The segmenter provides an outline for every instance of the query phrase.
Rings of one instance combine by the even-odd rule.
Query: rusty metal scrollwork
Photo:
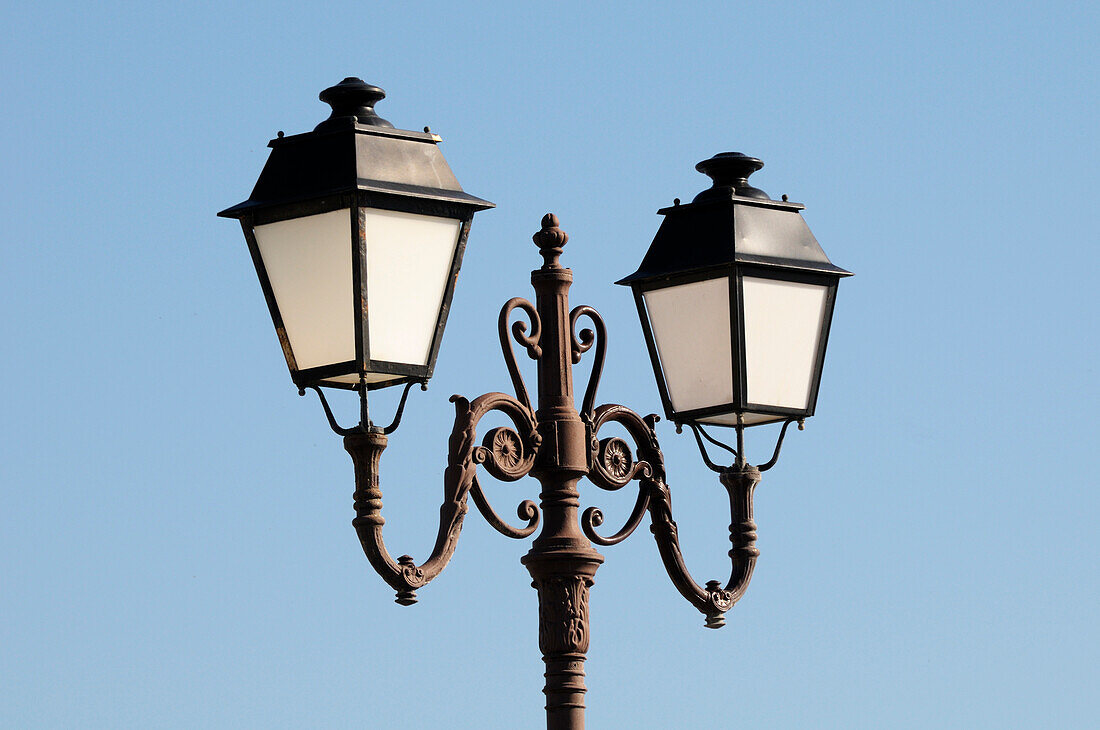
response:
[[[515,481],[527,475],[532,468],[541,438],[535,429],[533,417],[528,413],[529,421],[526,425],[528,429],[524,437],[511,428],[498,427],[486,432],[482,445],[473,449],[472,458],[476,463],[484,465],[487,471],[496,479],[507,482]],[[491,507],[476,476],[471,487],[471,496],[482,515],[491,526],[505,536],[516,539],[528,537],[536,530],[539,522],[539,509],[532,500],[525,500],[517,507],[517,517],[528,522],[526,526],[517,528],[507,524]],[[522,427],[520,422],[516,421],[517,429]]]
[[[524,500],[517,508],[517,516],[522,520],[527,520],[527,525],[521,528],[513,527],[505,522],[493,509],[487,500],[478,480],[475,477],[470,493],[476,505],[488,523],[501,534],[514,539],[523,539],[534,533],[538,526],[540,519],[538,506],[531,500]]]
[[[509,337],[509,319],[512,311],[518,308],[524,311],[530,318],[532,331],[528,336],[526,323],[519,321],[514,322],[510,327],[511,334],[519,344],[525,348],[530,358],[537,360],[542,355],[542,349],[539,343],[542,329],[539,315],[534,305],[520,297],[515,297],[504,304],[498,318],[498,334],[504,359],[518,399],[528,410],[533,411],[529,393],[523,381]]]
[[[382,495],[378,475],[381,456],[388,438],[379,430],[347,433],[343,443],[354,461],[356,482],[355,501],[356,516],[353,523],[365,553],[374,568],[397,593],[397,602],[406,606],[416,602],[416,591],[438,575],[453,555],[468,507],[466,498],[473,496],[476,505],[493,527],[511,537],[523,537],[535,531],[539,520],[538,508],[529,499],[519,506],[518,515],[529,522],[525,528],[514,528],[503,522],[489,506],[476,479],[476,467],[482,463],[493,473],[505,474],[509,480],[520,478],[530,470],[541,442],[532,409],[516,398],[502,393],[488,393],[470,401],[460,396],[452,396],[456,414],[449,442],[448,463],[444,473],[444,501],[440,508],[440,522],[436,541],[430,557],[419,565],[407,554],[394,560],[386,549],[383,539]],[[512,419],[515,429],[493,429],[488,440],[499,449],[476,444],[476,427],[482,417],[495,409]],[[519,450],[512,457],[510,448]]]
[[[692,577],[683,558],[679,543],[677,526],[672,516],[671,493],[665,479],[663,459],[654,429],[658,417],[653,415],[643,418],[625,406],[608,404],[596,408],[592,422],[592,469],[588,477],[598,486],[608,490],[619,490],[634,478],[640,482],[638,499],[624,527],[610,537],[602,537],[594,530],[604,522],[602,512],[595,507],[585,510],[581,521],[582,529],[590,540],[601,545],[613,545],[629,537],[641,522],[646,512],[650,513],[651,526],[662,561],[677,590],[706,617],[706,627],[718,628],[724,625],[724,615],[740,598],[748,586],[759,551],[755,548],[756,528],[752,513],[753,492],[760,479],[760,470],[742,462],[727,468],[718,467],[707,460],[708,466],[719,472],[721,482],[729,494],[731,513],[730,540],[731,576],[724,586],[720,581],[712,580],[701,587]],[[624,427],[635,444],[637,460],[633,459],[628,442],[617,437],[598,439],[598,430],[608,422],[615,422]]]
[[[620,405],[604,405],[594,410],[592,422],[593,457],[589,478],[596,486],[609,491],[619,490],[635,479],[643,480],[634,506],[624,526],[614,534],[608,537],[600,536],[595,529],[603,524],[604,516],[600,508],[590,507],[582,514],[580,522],[583,531],[590,541],[602,546],[608,546],[620,543],[635,531],[644,517],[649,504],[650,496],[644,482],[655,475],[655,464],[660,468],[662,464],[661,454],[647,422],[632,411]],[[639,459],[634,460],[629,444],[623,439],[616,437],[597,439],[600,428],[608,422],[616,422],[623,425],[636,443],[651,444],[650,448],[639,447]]]
[[[606,350],[606,327],[601,316],[592,306],[582,305],[573,309],[570,313],[571,359],[573,364],[579,363],[583,354],[595,345],[596,350],[588,385],[585,392],[580,411],[582,418],[592,417],[596,394],[602,374]],[[586,328],[576,333],[577,322],[581,316],[588,316],[596,331]]]
[[[525,449],[523,440],[514,430],[504,427],[498,427],[487,432],[480,447],[474,448],[473,457],[476,462],[484,465],[491,475],[498,480],[510,482],[520,479],[528,473],[533,463],[534,452],[529,448]],[[528,436],[529,441],[538,436],[538,433]]]

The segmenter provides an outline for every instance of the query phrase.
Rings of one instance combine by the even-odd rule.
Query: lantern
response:
[[[372,389],[431,378],[474,212],[494,205],[464,192],[437,147],[439,135],[399,130],[375,113],[373,106],[386,95],[382,89],[351,77],[320,93],[320,99],[332,106],[332,115],[311,132],[272,139],[270,156],[249,199],[222,212],[221,216],[239,219],[294,383],[300,388],[312,386]]]
[[[618,283],[632,288],[667,418],[675,422],[749,426],[782,420],[806,418],[814,413],[838,281],[851,274],[831,263],[801,216],[802,204],[774,200],[748,183],[747,177],[764,165],[760,160],[737,153],[721,153],[695,166],[713,179],[713,185],[689,203],[659,210],[665,218],[638,270]]]

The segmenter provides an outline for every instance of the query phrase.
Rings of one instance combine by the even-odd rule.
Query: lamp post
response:
[[[445,567],[455,549],[470,499],[496,531],[520,540],[540,531],[523,559],[539,598],[539,645],[545,664],[547,727],[551,730],[584,728],[584,664],[589,644],[588,593],[602,558],[593,545],[610,546],[626,540],[648,515],[661,559],[677,590],[717,629],[749,583],[757,555],[751,497],[762,472],[775,465],[788,424],[813,414],[837,280],[849,273],[830,264],[793,203],[773,201],[746,181],[761,161],[727,152],[698,165],[715,183],[690,204],[662,210],[666,218],[638,271],[619,282],[633,288],[666,414],[677,425],[691,428],[706,465],[717,473],[730,498],[731,577],[699,585],[689,574],[681,552],[653,415],[643,417],[623,405],[596,403],[606,348],[606,328],[597,310],[585,305],[570,308],[568,294],[574,275],[559,262],[568,237],[550,213],[533,237],[544,262],[530,274],[536,301],[514,298],[505,303],[498,318],[498,336],[515,394],[487,393],[471,400],[452,395],[456,412],[449,443],[437,540],[429,558],[419,564],[406,554],[394,559],[384,545],[379,464],[390,433],[397,428],[409,387],[430,377],[473,212],[492,205],[461,191],[430,135],[394,130],[372,110],[384,92],[354,78],[321,92],[334,114],[311,133],[273,140],[271,156],[250,199],[219,214],[240,219],[295,385],[317,391],[332,429],[341,435],[355,466],[354,526],[367,558],[405,606]],[[491,508],[478,481],[478,467],[506,482],[532,475],[541,484],[540,504],[525,500],[517,511],[525,526],[511,526]],[[601,489],[615,491],[637,481],[638,495],[626,525],[610,536],[598,533],[604,516],[593,506],[580,513],[579,481],[584,477]],[[744,454],[744,428],[773,421],[784,421],[771,459],[757,468]],[[402,383],[406,386],[392,424],[382,429],[369,419],[367,391]],[[356,389],[361,403],[361,421],[356,427],[342,428],[333,417],[321,388]],[[590,350],[595,361],[578,410],[575,400],[572,367]],[[518,368],[513,341],[537,364],[537,397],[533,402]],[[480,419],[493,410],[505,414],[513,426],[489,429],[478,443]],[[706,432],[704,425],[729,426],[736,431],[736,449]],[[722,467],[710,459],[705,440],[733,453],[734,464]],[[613,421],[623,427],[630,438],[599,437],[602,428]],[[592,325],[577,332],[582,317]],[[527,320],[511,321],[517,309]]]

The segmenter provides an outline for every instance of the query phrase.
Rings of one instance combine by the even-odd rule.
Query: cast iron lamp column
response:
[[[531,473],[543,486],[540,496],[544,522],[542,531],[522,561],[529,570],[539,597],[539,645],[546,666],[547,726],[552,730],[584,727],[584,663],[589,645],[588,593],[596,570],[603,560],[579,529],[577,481],[588,473],[589,446],[586,427],[574,405],[572,370],[574,348],[568,296],[573,273],[558,262],[568,237],[558,226],[558,218],[548,213],[534,239],[546,263],[530,275],[536,294],[536,310],[543,326],[538,361],[538,408],[535,413],[541,444]]]

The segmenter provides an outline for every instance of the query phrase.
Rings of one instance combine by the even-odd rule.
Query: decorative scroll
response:
[[[488,502],[478,480],[475,478],[472,485],[470,494],[479,510],[488,523],[501,534],[514,539],[523,539],[534,533],[538,526],[540,520],[538,506],[531,500],[525,500],[517,507],[517,516],[522,520],[527,520],[527,525],[522,528],[516,528],[509,525],[501,518],[497,514]]]
[[[542,355],[542,349],[539,343],[541,336],[541,320],[535,307],[528,301],[517,296],[504,304],[498,318],[498,334],[504,359],[518,399],[529,411],[534,411],[529,394],[521,376],[508,334],[509,330],[508,324],[511,312],[517,308],[522,309],[531,318],[532,330],[531,335],[526,335],[527,325],[521,321],[514,322],[510,328],[512,337],[527,350],[529,357],[537,360]]]
[[[640,489],[635,505],[623,528],[612,536],[603,537],[596,533],[595,528],[603,525],[604,519],[602,511],[596,507],[588,507],[583,514],[580,522],[582,530],[592,542],[602,546],[610,546],[620,543],[632,534],[640,524],[646,513],[649,503],[649,495],[646,489]]]
[[[654,463],[660,466],[663,462],[650,423],[629,409],[616,405],[603,405],[594,411],[592,423],[592,454],[589,478],[596,486],[609,491],[619,490],[635,479],[649,480],[655,474]],[[603,513],[599,508],[591,507],[584,512],[580,521],[582,530],[591,541],[602,546],[614,545],[626,539],[637,529],[645,515],[649,501],[649,491],[642,485],[633,510],[624,526],[611,537],[603,537],[594,530],[603,523]],[[613,437],[600,440],[597,435],[601,427],[611,421],[620,423],[637,443],[646,445],[639,447],[639,455],[644,453],[644,457],[635,461],[629,444],[623,438]]]
[[[573,364],[579,363],[583,354],[595,344],[596,350],[588,385],[586,389],[580,412],[583,416],[591,417],[597,390],[602,374],[606,350],[606,327],[599,313],[592,306],[582,305],[573,309],[570,314],[571,358]],[[595,328],[595,332],[589,329],[580,330],[579,337],[576,331],[577,321],[583,316],[588,316]]]
[[[474,449],[473,458],[478,463],[484,464],[486,468],[496,479],[509,482],[520,479],[530,471],[534,461],[534,450],[524,447],[523,439],[514,430],[504,427],[498,427],[489,431],[484,438],[483,445]],[[533,442],[542,440],[538,433],[529,434],[528,441]]]
[[[593,456],[590,478],[598,486],[609,491],[615,491],[625,486],[631,481],[642,476],[651,476],[652,468],[649,462],[644,460],[634,461],[630,447],[626,441],[616,436],[596,441],[597,447]]]

